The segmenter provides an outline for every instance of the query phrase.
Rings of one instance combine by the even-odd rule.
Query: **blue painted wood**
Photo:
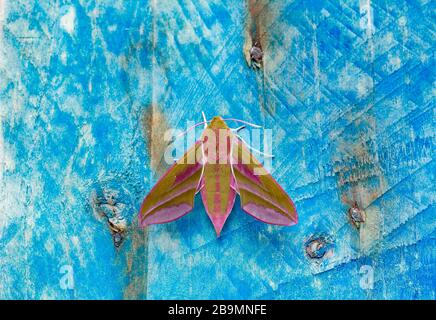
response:
[[[0,0],[0,268],[0,298],[106,299],[111,298],[292,298],[435,299],[436,282],[434,188],[434,4],[430,1],[219,1],[108,1],[102,2]],[[240,211],[238,201],[218,240],[198,198],[192,213],[170,224],[151,226],[145,233],[136,226],[136,215],[142,200],[165,167],[160,161],[166,145],[161,139],[167,127],[185,129],[187,121],[201,121],[202,110],[210,118],[215,115],[238,118],[272,128],[273,175],[295,201],[300,220],[297,226],[286,228],[264,225]],[[260,43],[264,54],[261,69],[250,68],[246,62],[254,39]],[[349,220],[348,211],[356,204],[367,217],[358,230]],[[326,241],[326,246],[310,258],[311,241]]]

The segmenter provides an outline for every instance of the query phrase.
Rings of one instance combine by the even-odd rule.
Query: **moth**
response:
[[[170,222],[182,217],[193,209],[195,195],[200,192],[202,201],[218,237],[234,205],[236,194],[240,197],[242,210],[260,221],[270,224],[285,226],[295,225],[298,221],[296,209],[291,199],[249,150],[242,139],[230,129],[221,117],[217,116],[210,121],[204,121],[205,128],[200,138],[181,158],[176,161],[160,179],[145,198],[139,211],[139,224],[143,227],[153,224],[158,224]]]

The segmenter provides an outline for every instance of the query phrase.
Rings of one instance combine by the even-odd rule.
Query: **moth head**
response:
[[[209,125],[210,128],[213,129],[228,129],[228,127],[224,121],[220,116],[214,116]]]

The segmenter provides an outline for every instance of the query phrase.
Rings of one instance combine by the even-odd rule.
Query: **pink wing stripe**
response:
[[[156,183],[150,191],[149,194],[150,194],[155,190],[162,180],[168,176],[176,165],[177,165],[177,162],[176,162],[166,171]],[[176,179],[175,184],[177,184],[181,182],[188,177],[186,175],[182,175],[181,174],[182,178]],[[197,141],[193,147],[189,150],[188,150],[187,154],[192,151],[191,149],[194,149],[194,151],[196,147],[202,143],[199,141]],[[199,163],[195,163],[195,167],[198,168]],[[195,173],[196,172],[191,172],[191,175]],[[183,156],[186,157],[186,154]],[[142,211],[141,209],[140,213]]]
[[[248,184],[243,183],[239,183],[238,186],[239,188],[249,192],[274,206],[279,209],[283,211],[281,212],[286,212],[289,211],[282,206],[269,195],[266,193],[263,194]]]
[[[246,203],[242,208],[245,212],[257,219],[265,223],[279,225],[284,226],[288,226],[298,223],[271,208],[267,208],[253,203]]]
[[[193,209],[190,205],[182,203],[182,204],[172,207],[164,208],[155,212],[154,214],[147,217],[141,221],[141,226],[145,227],[146,226],[152,224],[160,224],[170,222],[175,220],[181,217],[190,212]]]
[[[145,214],[147,215],[151,213],[154,210],[164,204],[190,190],[194,189],[197,184],[195,181],[194,183],[190,185],[186,185],[185,187],[180,189],[175,192],[168,192],[163,195],[164,199],[155,203]],[[157,212],[152,214],[154,215],[158,213]]]
[[[240,173],[248,178],[255,183],[260,184],[261,182],[261,181],[258,175],[255,175],[253,171],[248,168],[247,167],[246,165],[239,163],[235,163],[233,164],[232,164],[234,169],[237,169]],[[261,184],[260,187],[262,187]]]
[[[198,163],[194,163],[196,164],[190,166],[181,174],[177,176],[175,180],[174,185],[175,186],[180,183],[187,179],[197,172],[200,168],[201,170],[202,165]]]

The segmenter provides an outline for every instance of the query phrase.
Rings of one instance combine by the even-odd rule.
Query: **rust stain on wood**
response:
[[[247,19],[245,27],[245,39],[243,47],[243,52],[247,65],[254,69],[258,88],[259,102],[262,113],[267,112],[270,116],[274,117],[275,111],[275,106],[273,103],[269,103],[265,97],[266,93],[265,75],[266,69],[265,67],[268,60],[268,50],[270,50],[268,43],[268,27],[273,25],[274,16],[274,12],[265,0],[247,0]]]
[[[248,12],[246,26],[246,30],[245,41],[243,49],[245,58],[248,65],[251,66],[255,57],[253,57],[253,48],[258,48],[263,54],[263,49],[267,47],[266,40],[267,42],[266,23],[268,19],[268,15],[269,11],[265,9],[267,8],[264,0],[247,0]],[[264,66],[263,65],[263,59],[257,59],[260,67]]]
[[[338,140],[336,145],[337,151],[337,156],[334,160],[335,165],[333,170],[337,178],[337,185],[340,193],[341,201],[350,208],[355,207],[364,212],[364,216],[359,224],[357,229],[360,235],[360,248],[365,252],[371,250],[374,243],[381,237],[382,223],[381,214],[376,206],[370,206],[377,198],[383,194],[386,189],[386,183],[378,156],[375,133],[376,123],[370,115],[366,115],[351,125],[357,130],[349,132],[358,132],[358,136],[354,134],[341,136]],[[349,210],[343,215],[355,226],[349,218]]]
[[[164,138],[165,132],[170,129],[165,115],[160,108],[156,104],[152,104],[146,109],[142,119],[142,125],[150,157],[150,166],[157,176],[162,175],[170,165],[165,163],[164,156],[165,151],[169,143]]]
[[[126,274],[128,278],[128,284],[125,288],[123,294],[123,298],[129,300],[142,299],[146,298],[147,289],[148,251],[147,230],[140,228],[137,224],[135,219],[129,229],[130,246],[125,255],[126,263]]]

